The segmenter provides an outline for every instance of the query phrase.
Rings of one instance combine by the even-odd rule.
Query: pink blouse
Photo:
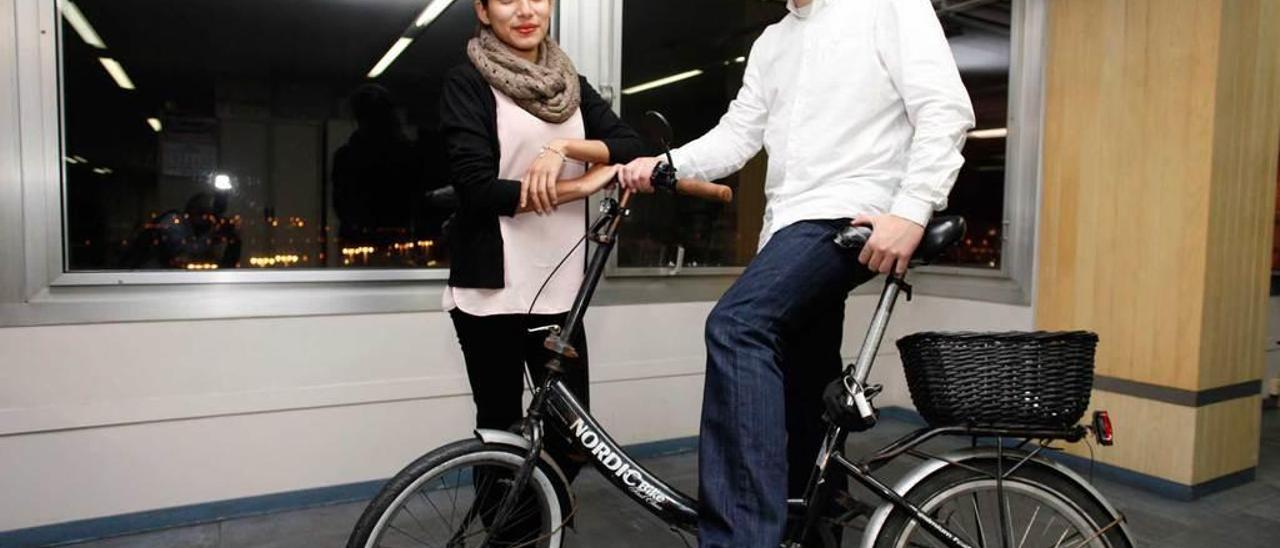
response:
[[[582,237],[586,230],[585,200],[560,205],[551,215],[541,216],[532,212],[499,218],[504,254],[505,283],[502,289],[486,289],[446,287],[442,301],[445,310],[460,309],[470,315],[528,314],[535,295],[554,269]],[[546,144],[555,139],[585,139],[585,127],[580,111],[562,124],[550,124],[530,114],[505,95],[494,89],[497,106],[497,127],[500,155],[499,178],[520,181]],[[552,314],[568,312],[583,280],[586,248],[585,242],[564,263],[547,284],[532,310],[534,314]],[[560,175],[561,180],[577,178],[585,174],[585,164],[571,160],[565,163]]]

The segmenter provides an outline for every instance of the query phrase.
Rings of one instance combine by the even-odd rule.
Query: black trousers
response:
[[[566,314],[543,315],[529,314],[475,316],[454,308],[451,315],[463,354],[475,404],[477,428],[508,430],[524,416],[524,371],[528,370],[537,385],[544,381],[548,373],[544,365],[556,355],[543,347],[546,331],[530,333],[530,329],[563,324]],[[578,360],[564,360],[566,372],[562,379],[583,405],[589,408],[587,347],[584,330],[581,326],[570,341],[579,354]],[[571,481],[576,476],[585,461],[586,455],[571,455],[571,444],[554,428],[547,428],[544,447]]]

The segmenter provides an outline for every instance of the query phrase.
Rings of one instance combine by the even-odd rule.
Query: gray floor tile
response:
[[[1244,548],[1273,548],[1280,545],[1280,522],[1244,515],[1221,516],[1206,525],[1187,529],[1182,533],[1170,537],[1160,542],[1161,546],[1194,548],[1217,547]],[[1152,545],[1146,542],[1142,545]]]
[[[310,548],[339,547],[345,544],[366,503],[365,502],[337,505],[232,520],[222,523],[220,548]]]
[[[179,528],[128,536],[69,545],[78,548],[219,548],[219,523],[209,524]]]

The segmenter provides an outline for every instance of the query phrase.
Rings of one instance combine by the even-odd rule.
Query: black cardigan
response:
[[[496,101],[490,86],[477,69],[469,62],[453,68],[446,76],[441,97],[441,125],[449,166],[449,179],[459,199],[459,208],[450,229],[449,244],[451,263],[449,285],[454,287],[502,289],[505,280],[503,242],[499,226],[499,215],[514,216],[519,204],[521,182],[498,178],[500,150],[496,124]],[[587,139],[604,141],[610,153],[610,163],[626,163],[649,152],[638,134],[616,116],[605,100],[581,77],[581,109]]]

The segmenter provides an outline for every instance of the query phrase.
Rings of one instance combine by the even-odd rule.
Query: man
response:
[[[960,154],[967,131],[973,127],[973,111],[930,0],[789,0],[789,16],[766,29],[751,49],[741,90],[716,128],[671,154],[681,177],[715,180],[736,172],[764,146],[769,156],[766,186],[767,203],[759,253],[711,313],[706,326],[708,361],[700,438],[700,545],[705,548],[777,547],[786,523],[786,494],[800,495],[823,436],[821,390],[842,371],[840,353],[844,301],[850,289],[879,273],[904,272],[934,210],[942,209],[963,160]],[[874,229],[870,242],[856,256],[831,242],[836,232],[851,221]],[[650,192],[649,178],[660,158],[640,158],[624,168],[621,179],[626,188]]]

